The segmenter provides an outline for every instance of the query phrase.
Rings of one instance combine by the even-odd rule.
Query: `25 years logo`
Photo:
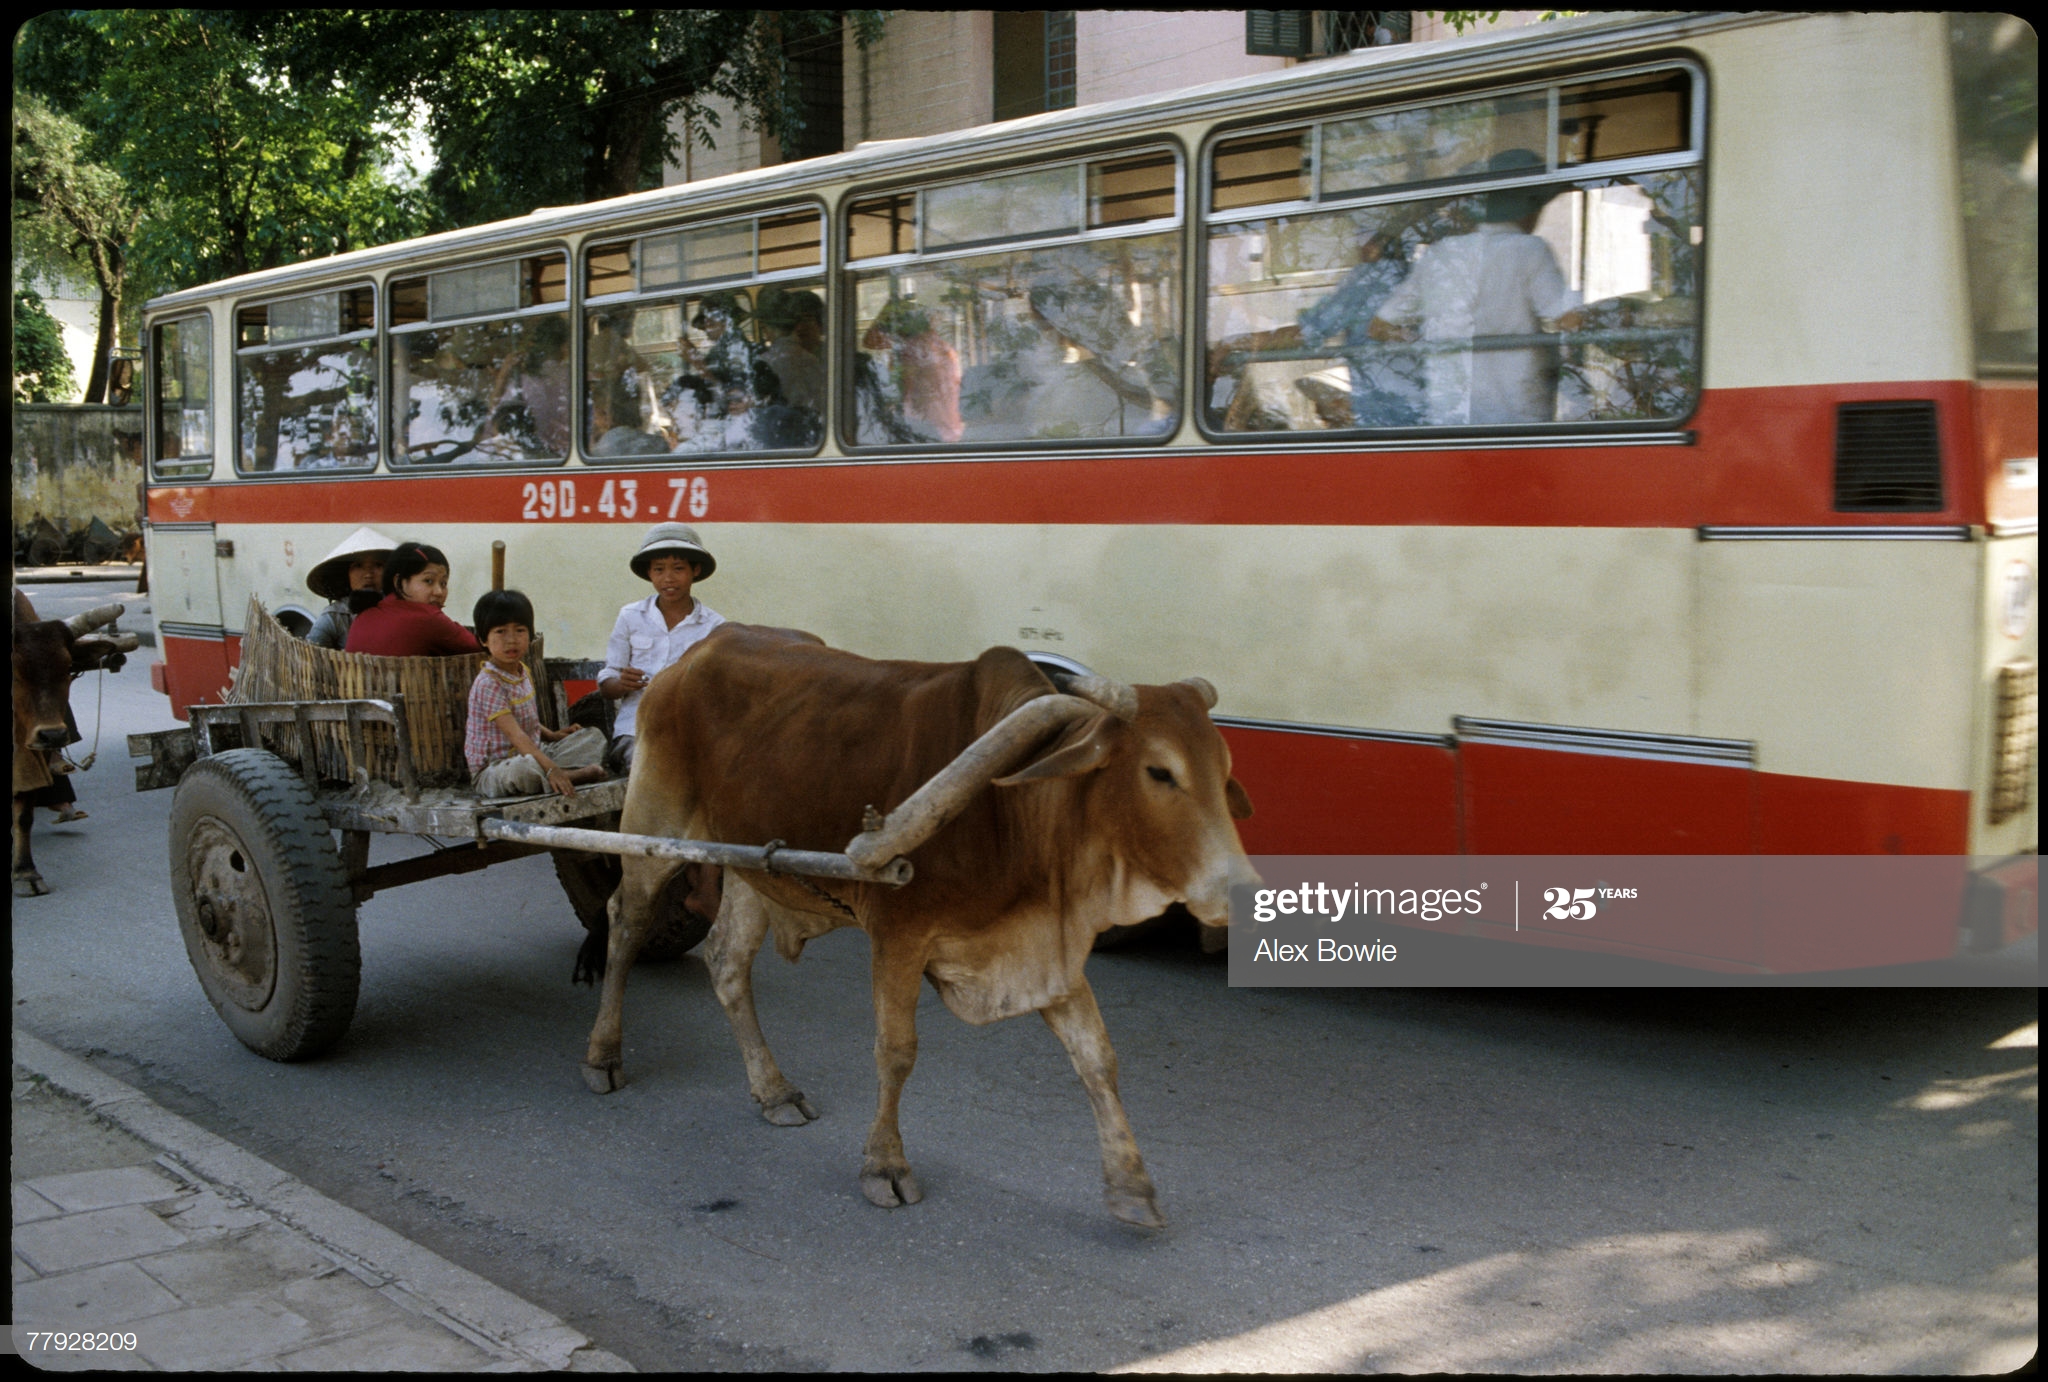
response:
[[[1544,898],[1550,905],[1545,909],[1544,916],[1556,920],[1588,920],[1596,915],[1597,907],[1594,901],[1595,889],[1591,888],[1574,889],[1563,887],[1553,887],[1544,889]]]
[[[1555,920],[1590,920],[1597,914],[1598,903],[1594,900],[1635,899],[1639,891],[1633,887],[1600,886],[1582,888],[1554,887],[1544,889],[1544,900],[1550,904],[1543,913],[1545,917]]]

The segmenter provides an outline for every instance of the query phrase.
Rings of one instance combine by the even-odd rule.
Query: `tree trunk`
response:
[[[112,352],[115,344],[118,323],[119,297],[103,287],[100,296],[99,320],[92,364],[83,402],[90,404],[103,404],[106,400]]]

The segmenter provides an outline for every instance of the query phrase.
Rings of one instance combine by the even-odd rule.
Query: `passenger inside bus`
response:
[[[813,447],[822,436],[824,403],[827,385],[824,345],[825,304],[811,291],[773,287],[762,291],[758,322],[772,336],[767,343],[759,378],[764,396],[754,421],[754,442],[764,449]]]
[[[959,410],[962,374],[958,352],[934,330],[929,310],[906,298],[893,298],[884,306],[862,338],[862,349],[869,352],[889,352],[889,372],[894,378],[902,416],[911,433],[905,440],[958,442],[966,430]]]
[[[1567,285],[1549,245],[1532,232],[1543,210],[1560,188],[1512,188],[1486,194],[1480,227],[1429,246],[1415,269],[1376,311],[1366,330],[1373,340],[1387,342],[1423,341],[1439,347],[1426,353],[1427,419],[1437,425],[1551,422],[1556,416],[1560,356],[1555,343],[1530,340],[1546,332],[1546,321],[1567,332],[1581,324],[1580,295]],[[1495,172],[1543,167],[1541,156],[1523,148],[1495,153],[1486,167]]]

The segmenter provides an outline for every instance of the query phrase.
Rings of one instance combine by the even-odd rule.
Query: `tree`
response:
[[[575,204],[660,186],[664,166],[678,147],[668,121],[678,113],[708,146],[719,121],[713,103],[730,103],[744,122],[788,142],[803,127],[803,107],[789,73],[791,55],[807,45],[838,42],[843,22],[863,47],[881,36],[883,11],[621,10],[320,10],[248,12],[242,30],[266,49],[295,86],[315,74],[331,74],[385,102],[422,109],[437,159],[429,185],[452,225],[523,215],[541,205]]]
[[[119,173],[85,157],[87,131],[76,121],[55,112],[35,96],[15,99],[14,186],[18,246],[29,250],[30,261],[56,276],[70,277],[66,270],[84,269],[100,293],[99,323],[85,395],[86,403],[104,403],[127,273],[127,251],[141,215]],[[48,320],[39,299],[32,294],[34,310]],[[67,359],[63,392],[72,388]]]
[[[76,388],[72,364],[63,343],[61,327],[49,313],[40,296],[31,289],[19,289],[14,292],[12,325],[13,369],[12,399],[16,403],[43,403],[67,401]]]
[[[399,175],[393,154],[399,134],[374,99],[331,77],[286,81],[228,13],[189,10],[59,11],[25,24],[16,49],[16,88],[34,90],[84,130],[83,156],[117,173],[142,209],[125,256],[137,286],[152,292],[402,238],[429,228],[426,198]]]

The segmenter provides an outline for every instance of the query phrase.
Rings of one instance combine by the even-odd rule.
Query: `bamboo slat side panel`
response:
[[[467,694],[481,662],[476,657],[388,657],[319,648],[294,637],[252,595],[245,623],[241,660],[230,700],[240,702],[352,699],[404,697],[414,763],[423,785],[456,785],[469,781],[464,751]],[[320,777],[345,782],[355,780],[347,726],[322,724],[311,727]],[[362,730],[369,778],[394,783],[399,781],[396,739],[390,726],[370,724]],[[265,731],[266,746],[296,762],[299,730],[285,726]]]

